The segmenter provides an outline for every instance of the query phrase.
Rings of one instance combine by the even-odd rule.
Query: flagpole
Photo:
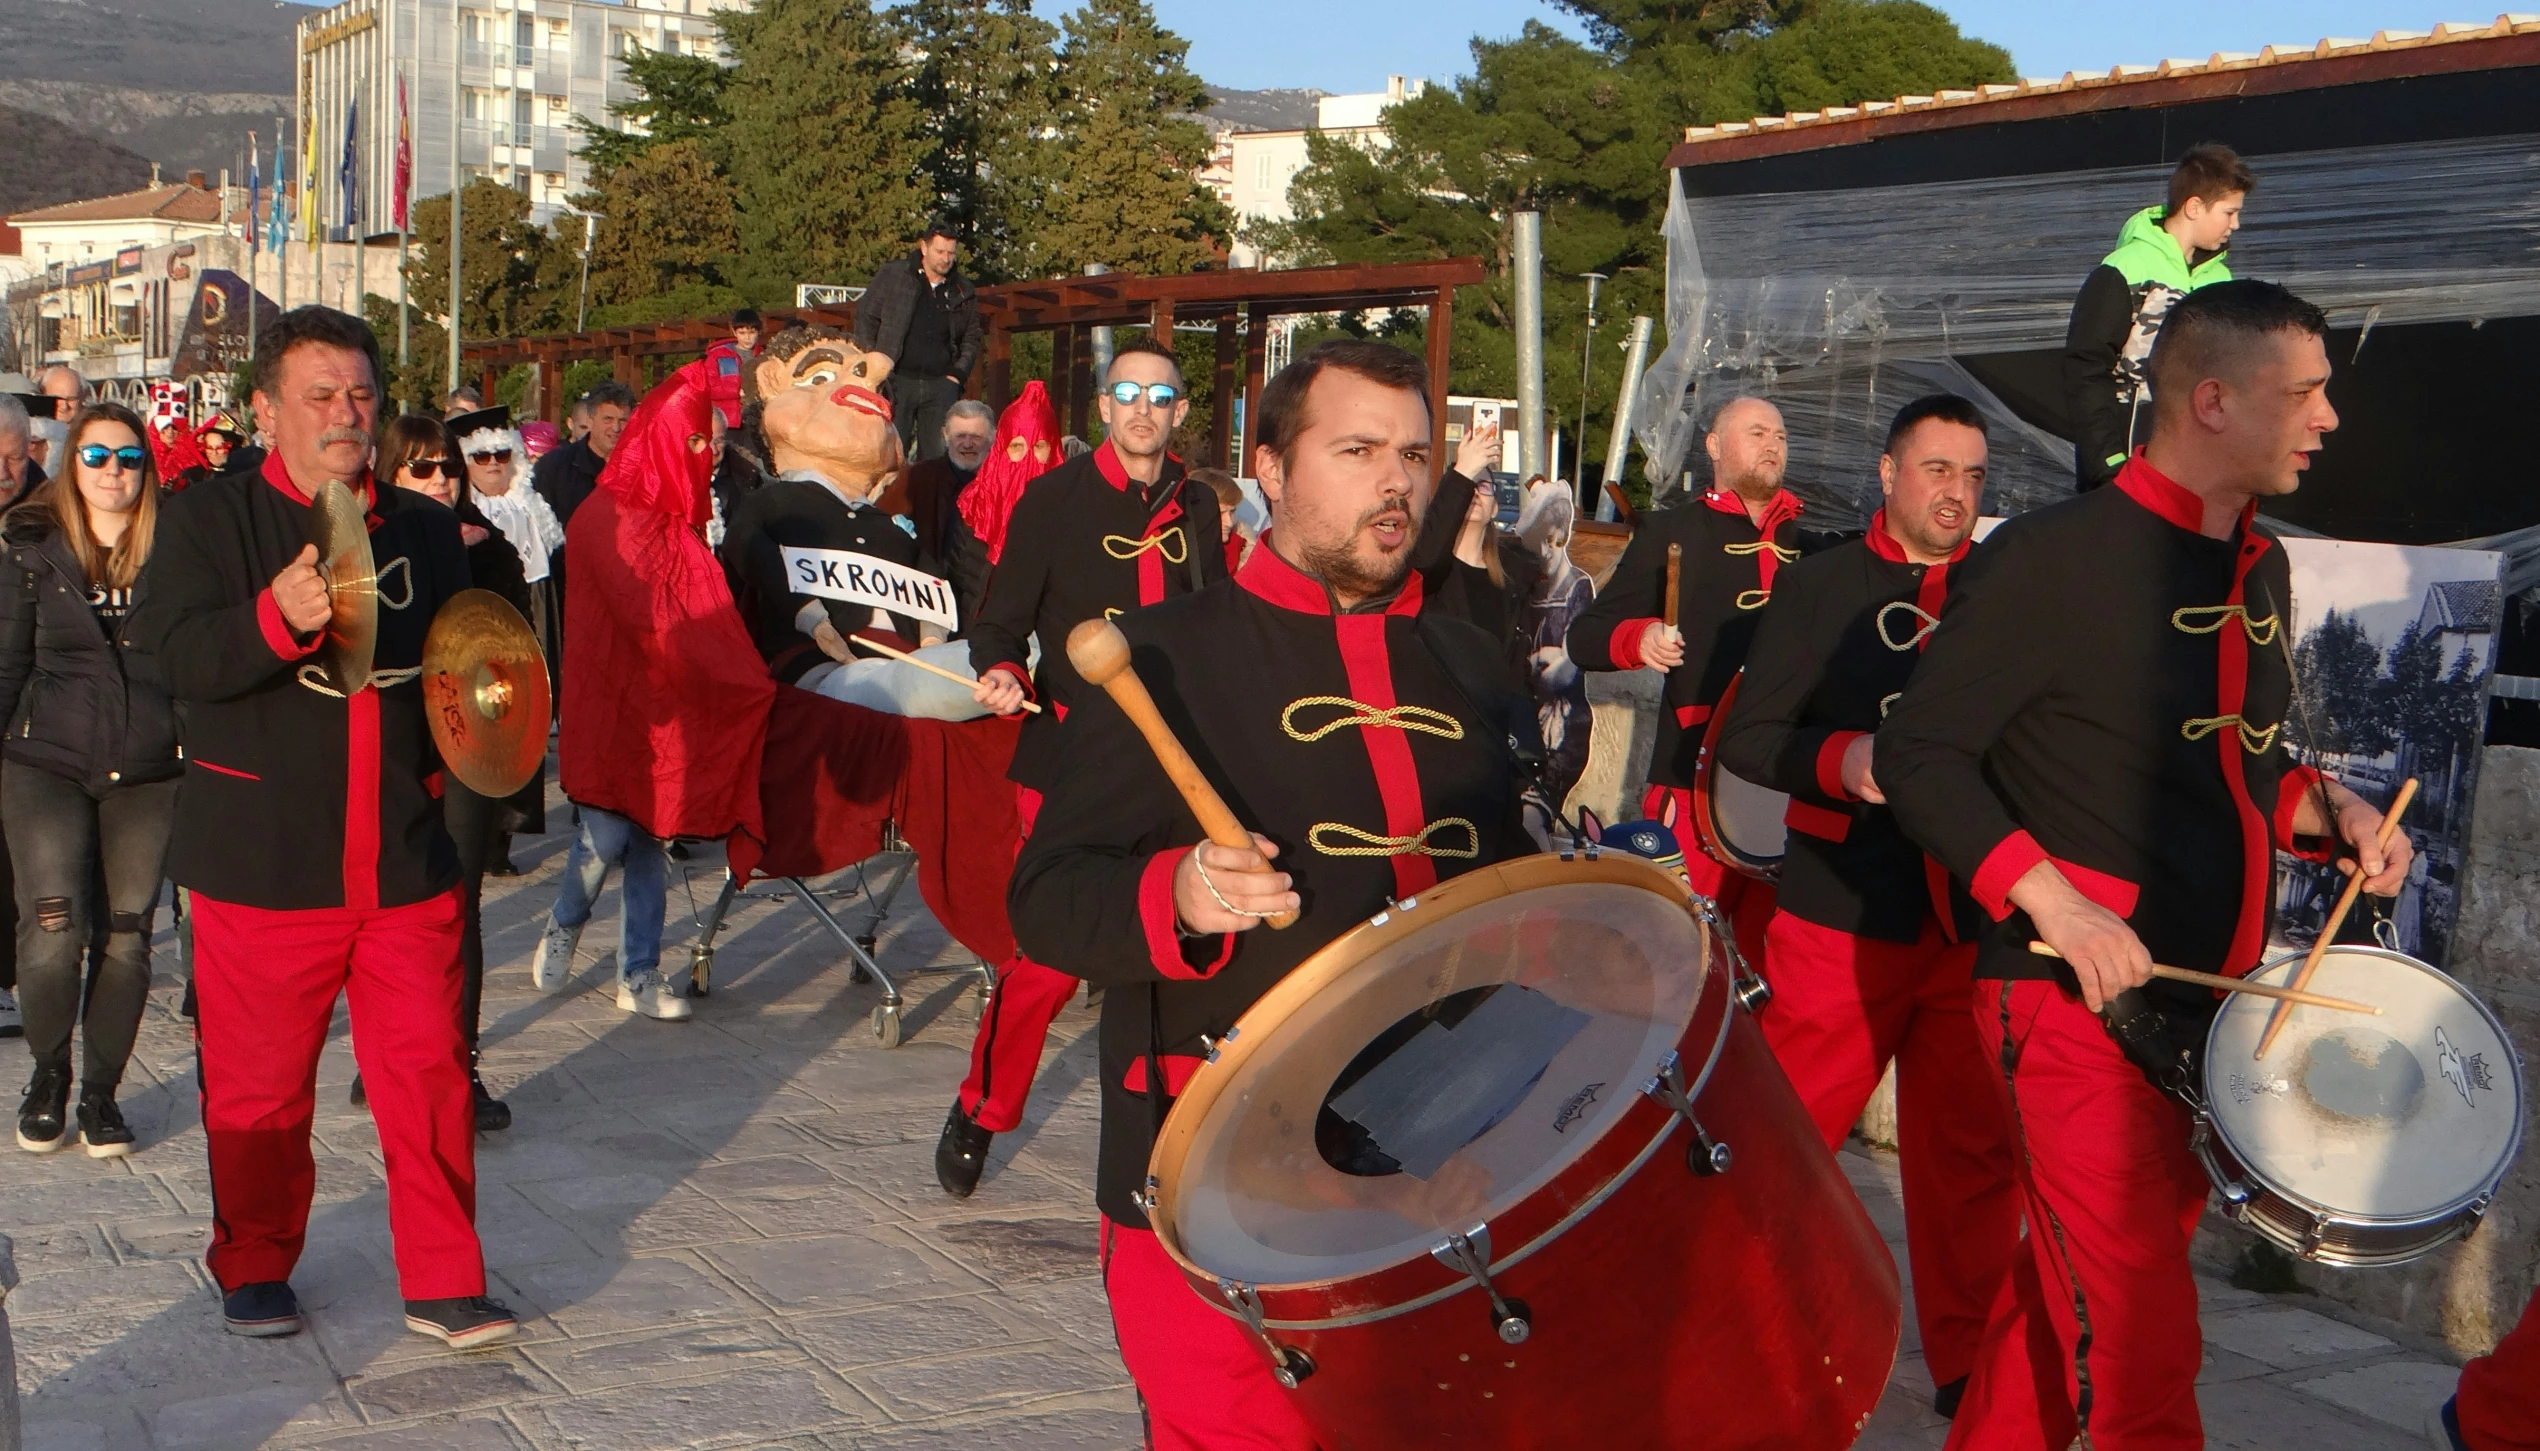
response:
[[[289,266],[289,250],[292,228],[287,228],[280,233],[282,241],[277,251],[279,280],[278,289],[278,308],[285,313],[290,311]],[[281,117],[276,119],[278,144],[275,207],[281,206],[284,194],[283,182],[289,155],[289,134]]]
[[[347,122],[347,151],[355,161],[355,170],[345,186],[350,235],[356,248],[356,282],[353,315],[367,319],[367,247],[366,230],[367,218],[358,166],[358,133],[359,113],[357,103]]]
[[[398,273],[398,361],[401,372],[409,366],[410,317],[406,269],[409,245],[411,172],[410,131],[404,71],[401,64],[398,79],[399,162],[392,179],[396,194],[393,202],[399,235]]]
[[[449,274],[448,349],[448,391],[454,393],[461,386],[462,286],[463,261],[462,220],[461,113],[464,101],[461,74],[464,46],[464,6],[453,4],[453,28],[452,89],[450,115],[450,182],[448,216],[448,239],[445,253]]]
[[[251,376],[256,362],[256,344],[258,330],[256,308],[260,283],[261,221],[256,212],[262,191],[259,159],[257,155],[255,133],[250,131],[251,152],[249,178],[250,201],[247,213],[247,237],[250,254],[249,296],[246,300],[249,364]],[[232,400],[234,405],[243,400]]]

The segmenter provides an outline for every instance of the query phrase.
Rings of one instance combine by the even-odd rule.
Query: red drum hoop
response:
[[[1176,1101],[1151,1160],[1149,1221],[1202,1298],[1247,1326],[1327,1451],[1407,1447],[1847,1447],[1886,1389],[1903,1303],[1894,1263],[1716,960],[1704,903],[1654,864],[1611,855],[1528,858],[1470,872],[1377,915],[1293,969],[1230,1030]]]
[[[1713,708],[1702,737],[1692,791],[1692,834],[1703,852],[1722,865],[1757,880],[1777,881],[1786,849],[1785,815],[1790,797],[1737,776],[1720,765],[1717,753],[1718,739],[1744,678],[1741,670]]]

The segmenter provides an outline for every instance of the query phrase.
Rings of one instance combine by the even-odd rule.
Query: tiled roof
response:
[[[2488,631],[2497,614],[2501,593],[2499,583],[2493,580],[2438,581],[2428,587],[2422,620],[2437,627],[2474,633]]]
[[[1762,134],[1817,128],[1863,127],[1867,123],[1904,114],[1989,106],[2017,99],[2106,90],[2173,78],[2206,76],[2387,54],[2525,34],[2540,36],[2540,14],[2505,14],[2488,23],[2443,23],[2428,31],[2379,31],[2368,39],[2327,38],[2306,46],[2270,46],[2258,52],[2218,52],[2205,59],[2169,59],[2154,65],[2119,65],[2105,72],[2070,72],[2058,79],[2038,79],[1880,101],[1686,129],[1687,148]],[[1699,164],[1704,158],[1696,151],[1671,158],[1676,164]],[[1855,138],[1830,133],[1814,143],[1831,145]],[[1989,121],[1989,116],[1952,117],[1953,123]],[[2102,97],[2106,104],[2125,105],[2125,98]],[[2322,76],[2323,84],[2347,78]]]
[[[13,225],[22,227],[29,224],[152,220],[212,225],[223,222],[219,191],[196,188],[179,181],[107,197],[66,203],[21,212],[5,219]]]

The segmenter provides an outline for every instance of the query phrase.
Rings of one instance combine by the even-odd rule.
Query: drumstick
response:
[[[1662,622],[1671,629],[1678,625],[1679,609],[1679,588],[1682,554],[1681,544],[1673,543],[1668,545]]]
[[[1252,836],[1223,802],[1161,716],[1131,664],[1128,643],[1115,625],[1104,618],[1082,622],[1070,632],[1065,646],[1069,660],[1083,680],[1104,688],[1137,728],[1212,843],[1234,850],[1255,850]],[[1272,928],[1284,928],[1296,922],[1297,913],[1283,910],[1264,919]]]
[[[977,680],[863,636],[849,637],[850,643],[872,649],[891,658],[916,667],[958,684],[975,687]],[[1041,712],[1041,706],[1027,699],[1022,704],[1023,709],[1037,714]]]
[[[2358,863],[2341,896],[2290,985],[2296,989],[2306,988],[2360,893],[2365,877]],[[2418,788],[2419,781],[2412,777],[2404,781],[2384,819],[2377,837],[2377,847],[2386,850]],[[2252,1058],[2262,1061],[2290,1016],[2289,1006],[2273,1009]]]
[[[2307,992],[2292,988],[2277,987],[2219,975],[2155,964],[2152,969],[2154,977],[2213,988],[2218,990],[2377,1016],[2383,1015],[2383,1009],[2377,1006]],[[2033,940],[2027,946],[2032,953],[2061,960],[2063,955],[2043,940]]]

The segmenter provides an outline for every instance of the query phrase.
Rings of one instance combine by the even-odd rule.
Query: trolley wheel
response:
[[[709,997],[713,955],[711,949],[702,951],[692,951],[692,963],[691,980],[687,995],[695,1000]]]
[[[882,1047],[889,1049],[899,1047],[903,1040],[901,1011],[898,1005],[886,1003],[875,1007],[872,1016],[872,1025]]]

